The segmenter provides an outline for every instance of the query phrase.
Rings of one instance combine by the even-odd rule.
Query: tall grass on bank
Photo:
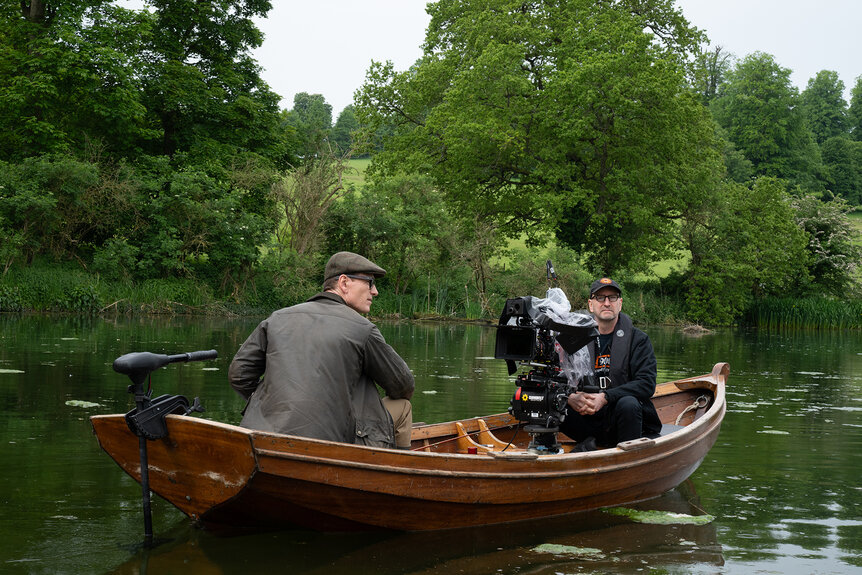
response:
[[[204,283],[183,278],[150,279],[137,282],[106,281],[71,264],[49,264],[39,262],[25,268],[14,268],[0,279],[0,312],[53,312],[92,315],[105,313],[186,314],[225,315],[229,313],[221,302],[215,297],[211,288]]]
[[[766,298],[756,302],[748,312],[748,323],[759,328],[776,329],[862,329],[862,300],[837,300],[821,298],[794,299],[790,298]]]
[[[485,319],[489,319],[489,315],[482,307],[476,294],[463,290],[461,292],[442,286],[432,290],[406,292],[398,295],[385,291],[375,298],[372,308],[372,315],[376,317],[389,318],[394,317],[406,319],[461,319],[471,321]],[[496,298],[490,298],[496,302]]]

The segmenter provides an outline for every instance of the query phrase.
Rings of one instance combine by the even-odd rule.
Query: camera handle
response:
[[[167,435],[165,418],[168,414],[177,413],[189,414],[194,411],[204,412],[197,396],[191,406],[184,396],[162,395],[151,401],[152,390],[144,391],[144,384],[152,372],[171,363],[215,359],[219,356],[216,350],[209,350],[171,355],[157,354],[149,352],[132,352],[119,357],[113,363],[113,369],[117,372],[128,376],[132,382],[128,389],[135,397],[136,408],[125,415],[126,421],[131,431],[139,437],[140,468],[142,491],[142,504],[144,516],[145,544],[151,544],[153,537],[147,454],[147,441],[161,438]]]

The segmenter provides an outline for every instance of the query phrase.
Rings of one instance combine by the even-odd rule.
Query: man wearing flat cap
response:
[[[588,307],[598,325],[599,336],[589,346],[591,360],[599,389],[598,393],[578,392],[568,397],[567,416],[559,429],[578,443],[574,451],[590,451],[602,446],[611,447],[621,442],[659,434],[661,423],[651,399],[656,387],[656,360],[652,345],[647,335],[633,326],[631,318],[622,312],[622,292],[618,283],[609,278],[601,278],[591,283]]]
[[[338,252],[331,257],[325,267],[323,290],[305,302],[276,311],[260,324],[242,345],[231,363],[228,376],[232,387],[248,401],[240,425],[248,428],[370,446],[408,449],[410,445],[412,410],[409,400],[414,392],[414,378],[404,360],[387,344],[376,326],[362,315],[369,312],[373,298],[378,295],[375,280],[385,275],[385,270],[360,255],[349,252]],[[381,401],[376,385],[382,388],[386,395]]]

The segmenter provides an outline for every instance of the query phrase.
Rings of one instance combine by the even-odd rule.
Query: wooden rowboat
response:
[[[730,366],[719,362],[709,374],[660,384],[653,399],[666,430],[658,438],[644,438],[619,444],[613,448],[581,453],[567,453],[573,444],[561,435],[566,454],[537,454],[526,450],[530,437],[508,413],[413,427],[411,451],[377,448],[263,432],[183,415],[167,415],[167,437],[148,442],[149,488],[205,527],[216,529],[270,529],[300,527],[324,530],[388,529],[418,531],[487,525],[555,516],[649,499],[673,488],[691,476],[715,442],[726,410],[725,385]],[[91,421],[101,447],[135,480],[142,481],[138,439],[121,414],[92,416]]]

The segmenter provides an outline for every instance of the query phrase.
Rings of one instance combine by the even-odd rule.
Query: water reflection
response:
[[[151,550],[142,551],[111,573],[118,575],[169,573],[183,566],[190,575],[238,572],[253,556],[255,570],[277,572],[283,569],[285,558],[290,558],[290,572],[305,575],[331,575],[363,573],[387,574],[476,573],[511,572],[556,573],[585,567],[593,571],[623,573],[648,567],[655,568],[683,567],[687,570],[724,565],[714,525],[644,525],[600,511],[545,520],[509,524],[487,528],[428,533],[392,534],[318,534],[306,532],[285,532],[253,537],[219,538],[187,526],[178,526],[170,535],[172,540]],[[701,513],[692,485],[687,483],[657,499],[632,507],[689,515]],[[588,548],[600,550],[600,554],[578,557],[569,554],[544,552],[538,547],[549,544],[568,550]]]
[[[223,540],[194,528],[178,511],[158,497],[153,500],[154,532],[173,541],[146,553],[134,547],[143,537],[139,487],[97,447],[87,420],[91,414],[131,410],[128,380],[111,369],[113,359],[132,350],[168,353],[215,348],[222,356],[214,362],[171,365],[152,374],[155,392],[202,397],[208,419],[237,423],[243,403],[225,381],[231,356],[260,319],[19,317],[0,314],[0,502],[0,569],[5,573],[50,573],[157,572],[207,573],[274,570],[304,573],[373,572],[557,572],[590,571],[626,573],[650,567],[670,572],[747,573],[754,571],[843,573],[862,567],[862,332],[804,332],[770,333],[727,329],[695,338],[670,328],[646,328],[656,348],[662,381],[709,372],[716,361],[729,361],[728,411],[718,441],[690,482],[697,492],[697,508],[717,517],[710,526],[646,526],[603,514],[586,514],[549,522],[429,536],[335,535],[290,532]],[[504,411],[514,388],[501,361],[492,360],[494,329],[472,325],[402,323],[381,323],[383,335],[407,360],[418,380],[413,406],[418,419],[433,422]],[[606,558],[590,562],[532,552],[542,542],[601,549]],[[671,495],[641,504],[650,509],[676,496],[691,506],[693,494]],[[100,404],[87,410],[76,401]]]

